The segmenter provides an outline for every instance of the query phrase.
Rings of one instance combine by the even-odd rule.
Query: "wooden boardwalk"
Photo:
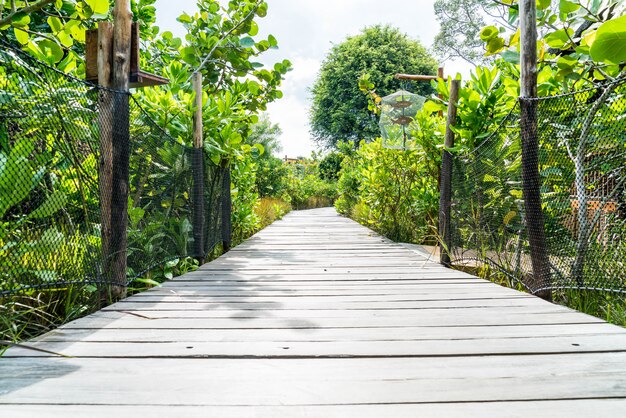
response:
[[[12,348],[0,362],[0,417],[265,417],[269,418],[510,417],[626,417],[626,331],[603,321],[438,265],[406,247],[391,242],[328,209],[293,212],[222,257],[189,274],[48,333],[29,345],[71,357],[66,358],[25,349]]]

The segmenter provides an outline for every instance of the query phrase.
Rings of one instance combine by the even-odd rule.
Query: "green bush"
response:
[[[261,158],[257,161],[256,180],[256,188],[260,197],[282,197],[288,188],[288,182],[289,170],[282,160],[272,156]]]
[[[256,188],[256,165],[251,154],[246,154],[240,158],[235,160],[231,167],[232,173],[232,183],[231,187],[232,203],[232,241],[235,245],[241,242],[253,234],[259,228],[260,220],[254,210],[259,198]]]
[[[332,206],[337,197],[337,181],[321,179],[319,163],[315,155],[311,159],[303,159],[295,164],[289,165],[289,174],[285,199],[289,201],[294,209],[307,209]]]
[[[436,243],[436,230],[439,198],[438,185],[439,167],[441,159],[440,145],[442,141],[443,120],[423,110],[416,117],[416,130],[412,133],[414,148],[410,150],[385,149],[381,138],[369,143],[364,143],[354,152],[352,144],[344,144],[340,148],[345,155],[339,175],[338,186],[338,197],[335,206],[339,212],[346,215],[394,240],[419,243]]]

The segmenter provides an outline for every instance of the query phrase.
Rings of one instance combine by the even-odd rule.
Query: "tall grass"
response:
[[[259,230],[268,226],[275,221],[281,219],[286,214],[291,211],[291,205],[283,200],[278,198],[266,197],[262,197],[259,201],[254,210],[260,220],[259,225]]]

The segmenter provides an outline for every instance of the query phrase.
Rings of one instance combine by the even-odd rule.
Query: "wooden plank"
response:
[[[462,316],[457,312],[438,315],[424,316],[420,318],[400,316],[389,318],[372,317],[368,318],[310,318],[304,319],[290,318],[286,319],[266,317],[262,318],[256,318],[243,315],[232,318],[171,318],[155,319],[145,318],[127,313],[111,312],[104,312],[96,316],[94,315],[74,321],[64,327],[68,329],[103,328],[152,329],[300,329],[304,330],[327,328],[392,328],[418,326],[447,327],[455,327],[485,325],[497,326],[512,325],[570,324],[575,323],[588,324],[602,321],[596,318],[574,313],[551,313],[491,315],[475,315],[467,314]]]
[[[620,398],[626,397],[626,353],[604,353],[600,354],[568,354],[525,356],[491,356],[412,358],[318,359],[117,359],[62,359],[40,358],[7,359],[0,363],[0,373],[4,378],[0,383],[0,403],[49,404],[185,405],[206,406],[348,405],[362,404],[519,401]]]
[[[512,339],[508,338],[457,339],[386,341],[316,341],[312,338],[307,341],[287,341],[283,340],[255,342],[197,342],[191,343],[182,341],[148,344],[133,342],[73,342],[69,343],[44,341],[31,342],[27,346],[72,357],[121,358],[297,358],[345,358],[358,357],[377,358],[410,357],[473,356],[549,354],[626,352],[626,334],[608,334],[591,335],[534,337]],[[4,357],[56,357],[57,355],[25,348],[18,347],[10,350]]]
[[[192,332],[186,329],[169,329],[165,331],[157,329],[58,329],[37,339],[38,341],[61,342],[87,341],[94,342],[218,342],[309,341],[329,342],[336,341],[416,341],[450,339],[481,340],[491,338],[511,339],[568,336],[614,334],[614,328],[605,323],[585,324],[529,325],[491,327],[487,326],[449,327],[420,327],[386,328],[320,329],[304,333],[296,329],[276,330],[272,329],[216,330],[197,329]]]
[[[501,418],[535,417],[563,418],[600,416],[601,417],[615,417],[626,416],[626,402],[622,399],[579,399],[569,400],[526,402],[509,401],[505,402],[461,403],[439,403],[367,405],[307,405],[285,406],[255,406],[254,411],[254,418],[284,418],[307,417],[342,418],[350,417],[369,418],[394,417],[435,417],[458,418],[482,418],[490,416]],[[158,416],[196,418],[216,417],[225,418],[249,418],[251,413],[250,407],[242,406],[205,406],[201,407],[178,405],[177,406],[137,405],[89,405],[89,416],[93,418],[109,418],[113,416]],[[85,418],[85,406],[77,405],[45,405],[4,405],[3,410],[7,415],[15,418],[41,416],[65,418]]]
[[[502,307],[530,307],[539,305],[534,298],[519,298],[485,299],[449,300],[436,300],[432,301],[366,302],[324,303],[318,301],[304,304],[299,301],[278,304],[270,302],[244,302],[240,304],[230,304],[226,305],[216,302],[182,300],[178,298],[148,300],[144,299],[138,301],[134,298],[128,301],[122,301],[103,309],[103,311],[146,311],[150,310],[167,311],[196,311],[211,312],[226,311],[239,312],[243,310],[256,310],[273,312],[278,311],[302,311],[307,312],[311,310],[320,311],[343,311],[350,315],[352,310],[376,311],[381,310],[393,311],[397,314],[403,314],[396,311],[434,309],[468,309]]]

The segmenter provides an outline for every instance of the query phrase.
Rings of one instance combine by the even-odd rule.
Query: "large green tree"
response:
[[[323,63],[317,79],[311,91],[313,100],[310,116],[311,129],[313,137],[318,144],[326,148],[335,148],[338,141],[352,140],[356,142],[363,139],[370,140],[380,135],[376,117],[369,112],[367,99],[359,90],[358,79],[367,73],[371,82],[376,86],[378,94],[382,96],[392,93],[402,87],[402,83],[394,78],[395,73],[436,74],[437,62],[418,41],[411,39],[396,28],[378,25],[366,28],[360,33],[333,47]],[[410,89],[425,96],[432,92],[430,83],[416,83]]]

